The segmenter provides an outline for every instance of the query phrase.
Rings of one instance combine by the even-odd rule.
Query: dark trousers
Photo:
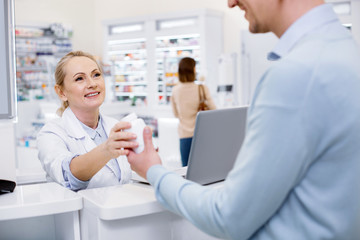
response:
[[[192,141],[192,137],[188,138],[181,138],[180,141],[180,150],[181,156],[182,166],[186,166],[188,165],[188,161],[191,145]]]

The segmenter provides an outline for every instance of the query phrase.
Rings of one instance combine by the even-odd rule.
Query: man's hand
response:
[[[121,121],[114,125],[114,126],[111,130],[108,138],[107,141],[102,144],[102,149],[104,150],[104,154],[110,158],[108,159],[116,158],[121,155],[127,155],[129,151],[128,149],[138,147],[138,143],[134,141],[130,141],[136,139],[137,136],[133,133],[122,131],[131,127],[131,123],[122,121]]]
[[[144,129],[143,133],[144,145],[144,151],[139,154],[137,154],[134,152],[130,150],[128,156],[128,160],[131,166],[132,171],[133,170],[139,175],[145,179],[146,179],[146,174],[149,168],[154,165],[161,164],[161,160],[157,152],[154,148],[152,141],[152,131],[150,127],[146,126]]]

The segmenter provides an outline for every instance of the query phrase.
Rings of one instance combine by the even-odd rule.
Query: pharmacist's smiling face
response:
[[[73,57],[65,66],[64,70],[66,74],[64,80],[64,85],[62,91],[63,94],[62,99],[64,101],[68,101],[70,108],[74,111],[98,111],[98,109],[103,102],[105,98],[105,85],[102,73],[99,68],[96,62],[89,58],[81,56],[82,57]]]

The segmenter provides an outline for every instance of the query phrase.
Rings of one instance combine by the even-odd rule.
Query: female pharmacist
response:
[[[105,85],[101,68],[92,55],[79,51],[69,53],[60,60],[55,71],[55,90],[63,105],[56,112],[62,117],[46,124],[39,133],[37,139],[37,144],[39,152],[39,158],[48,177],[66,187],[75,191],[83,189],[127,183],[131,176],[131,170],[127,160],[128,148],[136,148],[139,144],[134,141],[128,141],[136,138],[135,134],[122,131],[131,127],[130,122],[121,122],[100,114],[99,109],[105,99]]]

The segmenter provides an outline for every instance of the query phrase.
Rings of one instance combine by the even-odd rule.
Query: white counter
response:
[[[157,201],[154,195],[154,191],[150,185],[142,184],[124,184],[126,185],[121,185],[102,188],[98,188],[79,191],[79,193],[84,199],[84,209],[99,217],[100,219],[107,220],[121,219],[126,218],[140,216],[164,211],[164,209]]]
[[[80,239],[79,217],[78,212],[82,207],[82,197],[74,192],[63,187],[55,183],[44,183],[31,185],[17,186],[13,193],[9,193],[0,195],[0,227],[1,239]]]
[[[164,209],[156,200],[153,188],[149,185],[137,183],[84,190],[77,193],[67,189],[55,183],[44,183],[29,185],[17,186],[13,193],[0,195],[0,239],[24,239],[31,240],[80,239],[87,240],[91,239],[106,240],[116,239],[137,240],[161,240],[200,239],[205,240],[214,238],[200,231],[185,219]]]
[[[145,184],[136,183],[102,188],[84,190],[77,193],[83,197],[84,204],[83,208],[80,212],[81,232],[82,239],[102,239],[153,240],[190,239],[216,239],[200,231],[189,222],[183,218],[164,209],[157,201],[155,197],[153,188]]]

